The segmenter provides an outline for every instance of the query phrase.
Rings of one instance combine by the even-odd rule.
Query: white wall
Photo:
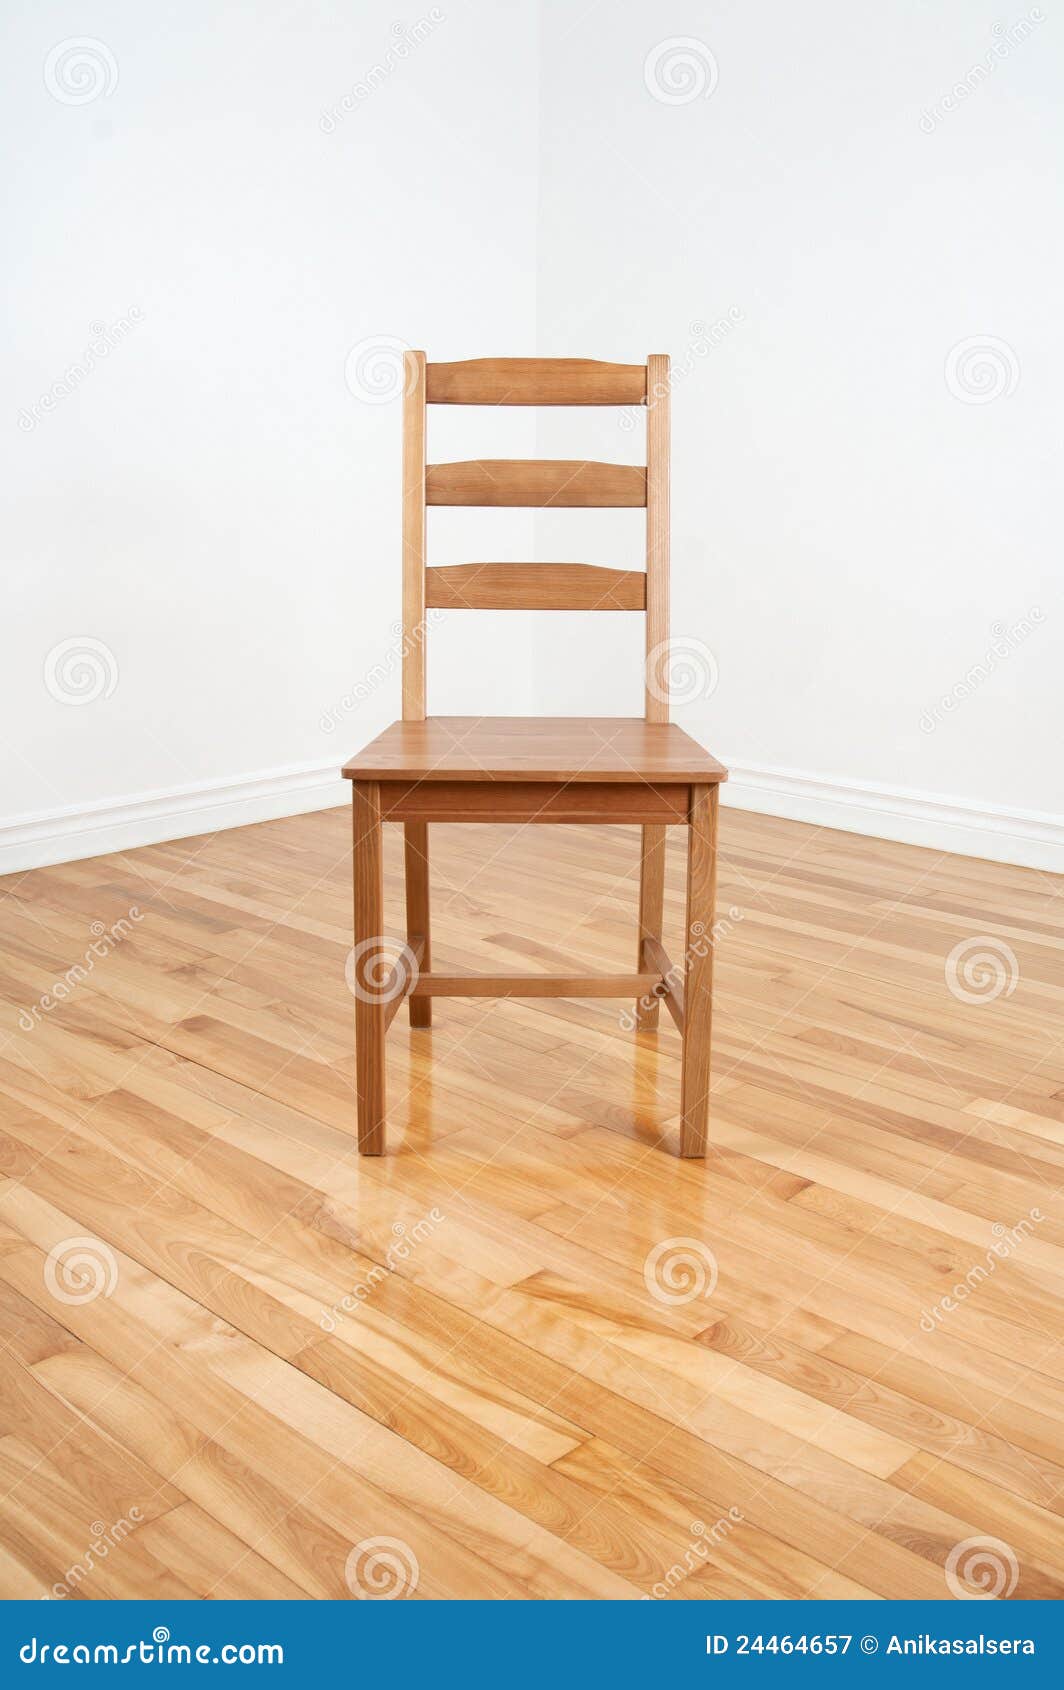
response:
[[[399,403],[371,404],[344,385],[349,349],[384,342],[384,384],[394,341],[447,357],[539,351],[631,359],[662,349],[674,356],[674,636],[712,649],[720,683],[675,716],[735,767],[731,801],[976,853],[1064,867],[1059,472],[1062,27],[1058,15],[1006,14],[972,0],[731,4],[448,4],[396,13],[378,0],[146,8],[129,0],[8,0],[1,122],[11,131],[4,304],[16,331],[4,378],[10,411],[4,499],[9,613],[0,678],[0,868],[13,868],[322,804],[344,793],[329,771],[397,713]],[[640,710],[640,618],[455,616],[430,634],[430,709],[634,712]],[[639,513],[431,513],[433,561],[538,554],[640,564]],[[434,413],[433,457],[550,450],[640,460],[643,424],[611,413],[504,417]],[[93,701],[68,700],[95,672],[64,670],[66,642],[100,641]],[[97,41],[83,80],[54,49],[86,35]],[[992,344],[974,368],[952,349],[972,338]],[[1020,629],[987,667],[995,624]],[[993,33],[1026,17],[1025,40]],[[659,44],[689,37],[676,63]]]
[[[345,359],[358,342],[386,343],[368,378],[394,379],[390,339],[456,357],[489,347],[534,351],[537,18],[532,4],[395,8],[382,0],[147,7],[132,0],[96,0],[91,10],[64,0],[9,0],[1,73],[9,168],[3,281],[5,316],[16,330],[2,379],[8,408],[3,519],[7,545],[0,777],[0,870],[324,803],[345,790],[326,773],[400,712],[398,667],[354,709],[342,703],[389,652],[399,611],[399,403],[366,403],[345,385]],[[516,624],[451,619],[433,635],[429,704],[440,710],[531,707],[530,654]],[[482,413],[452,414],[432,451],[459,458],[486,450]],[[431,536],[440,562],[478,555],[453,513],[441,513]],[[531,449],[532,418],[513,417],[514,451]],[[82,68],[53,48],[91,36]],[[79,671],[61,651],[99,641]],[[80,361],[66,395],[52,389]],[[67,703],[80,685],[98,698]],[[518,530],[512,555],[529,551]]]
[[[1064,340],[1059,192],[1064,169],[1064,29],[1059,13],[966,0],[739,4],[636,1],[589,9],[543,0],[538,348],[633,360],[658,349],[674,357],[674,636],[710,646],[720,670],[716,692],[677,709],[675,717],[735,767],[731,801],[927,843],[1064,868],[1064,801],[1060,473]],[[540,690],[540,708],[639,710],[629,630],[601,627],[589,655],[586,634],[544,629],[555,659]],[[594,432],[602,456],[639,455],[643,431],[616,451],[617,419],[602,413]],[[1024,622],[980,680],[964,681],[1004,628]],[[991,344],[982,369],[951,350],[970,338]],[[574,440],[571,422],[547,420],[541,447]],[[993,29],[1028,20],[1011,38]],[[541,526],[553,549],[557,518]]]

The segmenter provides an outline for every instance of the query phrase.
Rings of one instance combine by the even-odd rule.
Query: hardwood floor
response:
[[[727,810],[722,813],[710,1150],[705,1164],[675,1157],[680,1105],[679,1037],[668,1018],[637,1036],[627,1002],[435,1000],[432,1027],[412,1031],[405,1006],[388,1034],[388,1153],[358,1160],[353,1087],[349,813],[337,810],[15,876],[0,884],[0,1595],[120,1597],[950,1597],[982,1580],[1000,1595],[1064,1597],[1064,1022],[1064,880]],[[468,827],[432,830],[433,962],[437,969],[631,969],[636,929],[638,830]],[[665,948],[682,956],[683,830],[669,835]],[[386,829],[386,925],[402,933],[402,830]]]

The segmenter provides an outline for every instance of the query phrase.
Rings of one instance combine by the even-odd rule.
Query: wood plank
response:
[[[146,1525],[140,1533],[142,1545],[177,1575],[199,1600],[304,1600],[309,1593],[279,1571],[221,1522],[197,1505],[187,1501]]]
[[[421,974],[413,988],[413,996],[488,997],[622,997],[651,990],[658,978],[655,974],[609,975],[536,975],[474,974],[454,975],[433,973]]]
[[[895,1475],[894,1483],[919,1498],[966,1518],[979,1521],[983,1533],[996,1536],[1007,1542],[1022,1561],[1023,1596],[1060,1600],[1061,1518],[939,1457],[932,1457],[920,1451]]]
[[[442,609],[564,610],[644,610],[646,603],[646,575],[640,571],[629,571],[578,563],[474,563],[428,568],[426,575],[427,606]]]
[[[646,470],[640,466],[579,460],[484,460],[429,464],[426,470],[426,502],[429,506],[534,507],[643,507],[646,503]]]
[[[582,782],[712,783],[726,778],[727,770],[676,724],[650,723],[639,717],[596,718],[460,717],[433,716],[422,722],[395,722],[344,765],[344,777],[391,781],[406,778],[427,782],[460,779],[475,781],[509,780]]]
[[[641,823],[649,821],[678,824],[685,820],[687,787],[676,785],[661,785],[644,782],[613,783],[570,780],[553,787],[542,781],[409,781],[389,780],[380,784],[382,814],[385,820],[409,822],[513,822],[547,824],[604,822]]]
[[[452,362],[433,362],[427,366],[427,395],[429,403],[496,405],[636,405],[645,402],[648,370],[642,364],[620,364],[588,359],[516,358],[482,358]]]

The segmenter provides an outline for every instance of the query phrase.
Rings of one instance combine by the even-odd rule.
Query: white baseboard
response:
[[[206,782],[88,805],[74,806],[15,817],[0,824],[0,875],[51,865],[331,807],[349,800],[349,785],[338,775],[338,761],[284,767],[226,781]]]
[[[1064,873],[1064,818],[1046,813],[975,804],[948,797],[854,781],[836,781],[812,774],[754,765],[730,765],[730,778],[722,789],[722,802],[734,807],[952,853]]]
[[[334,762],[290,766],[222,782],[208,782],[106,802],[35,813],[0,822],[0,873],[11,873],[331,807],[345,803],[349,791]],[[1064,818],[1032,811],[1010,811],[927,794],[760,766],[734,765],[721,797],[734,807],[974,857],[1064,872]]]

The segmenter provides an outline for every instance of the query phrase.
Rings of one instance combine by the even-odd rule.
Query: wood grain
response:
[[[636,966],[642,971],[651,962],[647,941],[656,941],[660,944],[663,920],[666,830],[664,825],[652,823],[643,826],[641,834],[639,897]],[[660,998],[655,995],[649,999],[642,998],[637,1002],[635,1011],[637,1026],[642,1033],[656,1030],[659,1021]]]
[[[429,608],[454,609],[561,610],[644,610],[646,605],[646,577],[641,571],[627,571],[580,563],[478,563],[428,568],[426,575],[426,601]]]
[[[382,813],[386,819],[407,822],[519,822],[527,824],[590,823],[610,822],[627,823],[683,824],[687,818],[687,787],[674,783],[662,784],[647,781],[563,780],[468,779],[459,781],[423,778],[412,781],[382,781]]]
[[[425,597],[426,519],[425,487],[426,469],[426,364],[424,352],[408,351],[404,354],[404,380],[402,458],[402,714],[408,720],[423,720],[426,709],[426,601]]]
[[[645,632],[645,711],[648,722],[669,721],[667,644],[670,632],[670,360],[659,353],[648,358],[647,373],[648,388],[646,497],[647,511],[646,543],[647,609]]]
[[[408,1544],[420,1567],[414,1599],[669,1599],[946,1597],[949,1553],[970,1536],[998,1536],[1016,1556],[1015,1598],[1064,1597],[1064,1363],[1058,1343],[1064,1268],[1063,906],[1054,877],[729,810],[721,817],[712,1126],[705,1162],[676,1160],[683,1047],[671,1022],[633,1039],[629,1001],[437,997],[430,1033],[393,1023],[387,1153],[360,1160],[352,1127],[349,821],[339,809],[11,876],[0,892],[0,1595],[40,1599],[74,1570],[80,1599],[351,1598],[344,1567],[359,1539],[384,1534]],[[631,971],[640,871],[639,833],[619,826],[441,828],[433,837],[433,969],[447,976]],[[949,992],[944,962],[963,939],[989,932],[1011,946],[1020,968],[1014,991],[974,1005]],[[65,1241],[88,1238],[114,1259],[112,1294],[65,1302],[48,1287]],[[716,1277],[677,1302],[654,1296],[653,1252],[692,1238],[713,1256]],[[666,835],[661,946],[677,962],[686,948],[685,830]],[[115,924],[136,904],[142,919],[49,1009],[33,1009],[84,954],[96,923]],[[404,836],[383,830],[383,932],[406,933]],[[84,1565],[95,1522],[133,1527],[93,1569]],[[688,1572],[695,1521],[717,1540]]]
[[[635,405],[644,403],[647,389],[646,366],[573,358],[482,358],[462,361],[429,363],[427,370],[427,396],[430,403],[496,405]]]
[[[395,722],[343,766],[344,777],[388,781],[506,780],[631,783],[634,779],[655,783],[717,782],[727,777],[723,766],[675,724],[645,722],[642,718],[429,717],[421,723]]]
[[[358,1130],[359,1148],[366,1155],[382,1153],[385,1106],[385,1063],[384,1044],[389,1003],[397,998],[394,986],[390,992],[378,977],[384,940],[383,907],[383,883],[380,786],[373,782],[354,782],[353,789],[354,949],[351,960],[351,988],[355,998]]]
[[[654,973],[623,975],[591,974],[585,975],[536,975],[474,974],[452,975],[434,973],[421,975],[413,989],[413,996],[502,997],[532,998],[541,997],[577,998],[586,997],[620,997],[651,990],[658,984],[658,975]]]
[[[411,822],[404,826],[406,916],[408,942],[415,948],[420,967],[426,970],[431,969],[431,932],[428,830],[426,822]],[[410,1000],[410,1023],[412,1027],[427,1027],[431,1025],[431,1003]]]
[[[681,1129],[680,1156],[700,1157],[705,1153],[709,1102],[711,1019],[715,938],[713,934],[717,864],[718,787],[695,786],[691,789],[688,846],[687,903],[684,964]]]
[[[659,977],[660,982],[656,995],[657,1001],[665,1004],[676,1027],[682,1034],[684,1029],[684,1003],[683,970],[671,960],[660,942],[652,937],[645,937],[642,948],[648,964]]]
[[[640,466],[579,460],[518,460],[487,459],[427,465],[425,484],[427,505],[431,506],[530,507],[643,507],[646,503],[646,470]]]

